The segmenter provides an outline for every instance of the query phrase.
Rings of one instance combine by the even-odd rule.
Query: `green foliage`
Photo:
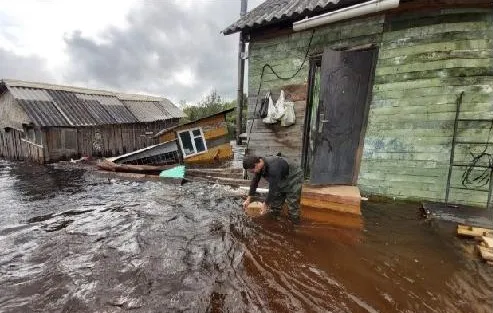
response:
[[[228,103],[224,102],[221,97],[216,90],[212,90],[210,94],[209,94],[196,105],[184,105],[183,112],[187,115],[187,119],[183,119],[183,122],[188,122],[197,120],[201,118],[215,114],[229,108],[227,107]]]
[[[200,119],[223,111],[232,108],[236,108],[237,101],[235,100],[228,102],[223,100],[216,90],[212,90],[209,94],[202,99],[197,105],[188,105],[184,100],[180,101],[180,104],[187,117],[182,119],[182,123],[186,123]],[[231,138],[234,138],[236,133],[236,110],[226,115],[226,119],[229,133]],[[246,95],[244,95],[242,127],[242,130],[245,131],[246,127],[247,99]]]

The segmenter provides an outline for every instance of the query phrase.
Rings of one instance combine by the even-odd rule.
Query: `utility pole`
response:
[[[239,146],[241,144],[241,140],[240,135],[242,132],[242,122],[243,100],[243,92],[244,79],[245,57],[245,42],[243,34],[243,31],[240,31],[239,38],[238,63],[238,83],[237,106],[237,114],[236,121],[237,125],[236,130],[236,141]],[[246,13],[247,9],[247,0],[241,0],[240,18],[244,17]]]

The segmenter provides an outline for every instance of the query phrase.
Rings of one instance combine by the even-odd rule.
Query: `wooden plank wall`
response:
[[[193,123],[189,123],[171,130],[163,134],[159,138],[159,142],[164,143],[172,140],[176,140],[176,133],[183,130],[198,128],[202,129],[208,150],[203,153],[188,157],[184,161],[186,164],[210,164],[215,162],[219,162],[232,159],[233,155],[232,148],[229,142],[229,132],[227,127],[226,116],[225,114],[220,114],[206,118],[205,118]]]
[[[162,143],[176,139],[176,132],[188,129],[201,128],[204,134],[206,141],[207,147],[209,148],[226,143],[223,141],[228,139],[229,133],[227,127],[226,117],[225,114],[221,114],[199,120],[199,121],[192,123],[187,123],[187,124],[173,129],[163,134],[159,137],[159,142]]]
[[[252,121],[254,125],[251,132],[248,153],[261,156],[277,154],[279,152],[301,165],[302,144],[307,92],[307,85],[309,70],[309,64],[308,59],[299,73],[291,79],[287,80],[278,79],[270,70],[266,70],[263,77],[260,95],[262,97],[269,91],[273,92],[275,101],[281,89],[287,90],[295,105],[296,122],[294,126],[282,127],[278,124],[270,125],[264,124],[258,119],[254,119],[254,112],[260,108],[260,99],[257,103],[257,92],[259,87],[262,68],[265,64],[270,64],[281,77],[291,77],[302,64],[312,34],[312,30],[288,34],[269,39],[252,39],[249,52],[249,84],[247,133],[248,135]],[[380,42],[385,18],[378,16],[351,21],[346,21],[319,28],[314,32],[309,56],[315,56],[321,54],[324,48],[339,50]]]
[[[233,158],[233,153],[231,145],[228,143],[226,143],[221,145],[217,145],[211,148],[209,146],[207,151],[190,157],[185,158],[184,163],[187,164],[192,164],[196,165],[201,164],[205,164],[209,166],[215,163],[219,163],[223,161],[230,160]]]
[[[460,118],[493,118],[493,13],[491,5],[474,8],[439,8],[450,3],[434,2],[432,9],[409,12],[396,10],[393,15],[371,17],[351,20],[317,28],[314,34],[310,55],[316,55],[328,47],[336,50],[374,44],[379,47],[379,55],[358,184],[364,194],[388,196],[403,199],[422,199],[442,202],[445,197],[457,96],[464,90],[463,109]],[[282,77],[291,77],[301,64],[311,35],[311,30],[298,33],[252,35],[249,54],[249,119],[247,127],[248,132],[253,115],[262,67],[268,62]],[[302,148],[296,131],[283,130],[278,126],[267,126],[255,119],[248,153],[262,155],[285,151],[289,157],[299,161]],[[264,95],[268,90],[277,90],[287,85],[305,84],[308,80],[309,65],[307,61],[298,75],[288,80],[280,80],[268,70],[264,76],[260,96]],[[458,140],[485,141],[490,136],[489,125],[474,123],[460,123]],[[487,192],[455,189],[450,194],[451,202],[486,206]],[[456,149],[456,162],[471,163],[471,152],[478,152],[485,147],[458,145]],[[462,170],[453,169],[451,183],[452,187],[462,188]],[[297,125],[303,123],[305,101],[297,102]],[[429,5],[430,1],[420,1],[420,5]],[[486,153],[493,152],[493,147],[488,147]]]
[[[425,199],[444,202],[446,190],[457,96],[464,91],[462,110],[459,118],[493,118],[493,32],[492,21],[493,13],[491,9],[452,9],[422,13],[409,13],[388,18],[382,40],[375,76],[375,81],[359,181],[362,191],[368,194],[376,194],[401,198]],[[459,141],[488,141],[490,123],[459,123]],[[487,186],[481,191],[451,189],[450,202],[485,206],[487,201]],[[458,145],[455,151],[456,161],[470,164],[472,159],[470,152],[480,152],[485,146]],[[463,187],[461,181],[465,168],[454,168],[451,183],[452,187]],[[493,153],[493,146],[486,150]]]
[[[15,129],[11,129],[8,131],[0,131],[0,156],[12,160],[31,160],[35,162],[42,163],[44,162],[44,148],[41,146],[30,142],[23,139],[24,133],[21,131]]]
[[[7,91],[0,95],[0,129],[4,130],[5,128],[10,127],[16,129],[22,129],[22,124],[29,124],[30,121],[26,113],[16,102],[14,98],[10,92]]]
[[[5,130],[0,131],[0,153],[2,157],[13,160],[23,160],[24,156],[21,139],[22,137],[22,132],[14,129],[10,129],[9,131],[3,131]]]
[[[64,128],[49,128],[46,132],[46,138],[49,160],[54,161],[73,158],[77,158],[81,156],[107,157],[120,155],[129,152],[144,148],[158,142],[151,136],[163,129],[171,127],[177,124],[179,120],[168,120],[159,122],[140,124],[128,124],[110,125],[95,127],[80,127],[74,128],[77,132],[76,141],[75,145],[76,149],[70,149],[64,146]]]

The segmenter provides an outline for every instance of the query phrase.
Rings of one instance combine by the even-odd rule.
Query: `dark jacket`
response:
[[[279,185],[282,180],[288,177],[289,173],[289,164],[284,158],[275,156],[268,156],[270,157],[260,158],[264,160],[264,167],[260,173],[256,173],[251,182],[250,187],[249,195],[252,196],[254,195],[258,186],[259,181],[263,177],[268,181],[269,185],[269,192],[266,199],[266,204],[270,204],[273,199],[277,193],[279,189]]]

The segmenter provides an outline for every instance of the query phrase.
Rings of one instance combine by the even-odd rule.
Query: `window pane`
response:
[[[193,135],[194,137],[199,136],[201,136],[201,133],[199,129],[195,129],[197,130],[193,130]]]
[[[195,145],[198,153],[199,152],[205,151],[205,145],[202,137],[196,137],[195,139],[194,137]]]
[[[186,156],[187,155],[193,154],[195,153],[191,139],[190,133],[188,131],[179,134],[183,146],[183,150]]]

